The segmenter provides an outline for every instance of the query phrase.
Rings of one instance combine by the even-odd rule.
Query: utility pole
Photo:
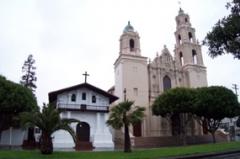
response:
[[[126,88],[125,87],[123,92],[124,94],[124,101],[126,101]]]
[[[235,118],[231,118],[230,121],[230,126],[229,124],[230,128],[230,137],[231,141],[234,141],[235,139],[235,126],[233,122],[233,119]],[[235,91],[235,94],[238,99],[238,89],[239,89],[237,84],[231,84],[234,86],[232,87]]]
[[[237,84],[231,84],[234,86],[232,87],[235,91],[236,96],[238,97],[238,89],[239,89]]]

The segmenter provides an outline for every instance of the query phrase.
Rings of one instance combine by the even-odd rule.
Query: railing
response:
[[[79,110],[86,111],[84,110],[93,111],[109,111],[109,107],[107,106],[98,106],[94,105],[78,104],[70,104],[62,103],[58,103],[57,108],[64,109],[75,110]]]

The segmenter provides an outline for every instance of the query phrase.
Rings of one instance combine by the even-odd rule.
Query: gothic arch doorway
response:
[[[85,122],[80,122],[82,123],[77,124],[76,128],[77,140],[81,142],[89,142],[90,140],[89,141],[90,137],[90,128],[89,124]]]
[[[169,76],[165,75],[167,76],[164,76],[163,81],[163,90],[166,91],[166,90],[171,88],[171,78],[170,80]]]

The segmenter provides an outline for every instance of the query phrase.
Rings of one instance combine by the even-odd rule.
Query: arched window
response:
[[[184,64],[184,60],[182,52],[180,52],[179,55],[180,61],[180,65],[183,66]]]
[[[86,100],[86,93],[84,91],[82,94],[82,100]]]
[[[134,41],[133,39],[130,39],[129,43],[130,49],[130,51],[134,51],[134,46],[135,48],[134,44],[135,46]]]
[[[190,32],[188,33],[189,39],[190,40],[188,41],[193,42],[192,33]]]
[[[188,18],[185,18],[185,23],[187,23],[188,22]]]
[[[195,51],[193,48],[192,53],[193,64],[197,64],[197,56],[196,49]]]
[[[92,103],[96,103],[96,96],[94,94],[92,97]]]
[[[182,44],[181,35],[178,35],[178,38],[179,44]]]
[[[71,97],[71,101],[74,102],[76,101],[76,94],[72,94]]]
[[[168,76],[164,76],[163,81],[163,87],[164,91],[171,88],[171,80]]]

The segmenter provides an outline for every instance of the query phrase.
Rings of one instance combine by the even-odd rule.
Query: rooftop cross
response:
[[[89,73],[88,75],[86,70],[84,74],[81,75],[85,76],[85,83],[87,83],[87,76],[89,76]]]
[[[178,3],[180,9],[181,7],[181,1],[179,0]]]

